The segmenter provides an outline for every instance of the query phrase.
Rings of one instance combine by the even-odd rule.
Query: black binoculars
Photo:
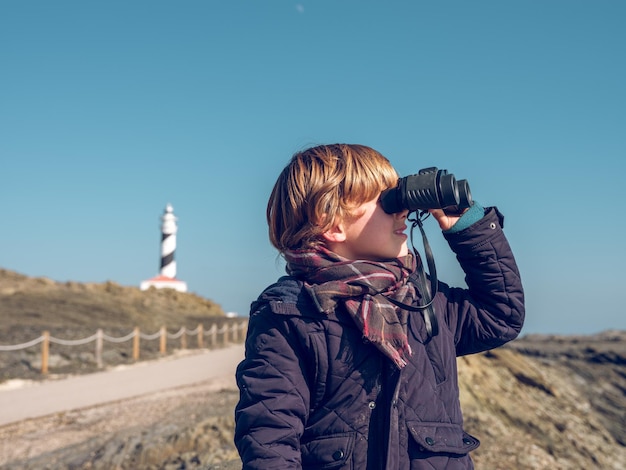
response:
[[[442,209],[449,215],[460,214],[473,203],[468,182],[464,180],[456,180],[455,176],[446,170],[430,167],[421,170],[416,174],[400,178],[396,187],[383,191],[380,198],[382,208],[387,213],[396,213],[404,210],[413,211],[433,209]]]

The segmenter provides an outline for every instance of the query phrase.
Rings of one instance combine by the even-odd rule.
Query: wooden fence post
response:
[[[103,340],[103,331],[102,329],[98,329],[96,335],[96,349],[95,354],[97,366],[98,368],[102,368],[103,366],[102,358]]]
[[[134,329],[133,346],[133,352],[132,354],[133,360],[137,361],[139,359],[140,351],[140,332],[139,327],[135,327]]]
[[[49,331],[44,331],[43,334],[42,348],[41,352],[42,356],[41,361],[41,374],[48,374],[49,346],[49,341],[50,335]]]
[[[166,328],[165,326],[162,326],[160,330],[160,353],[165,355],[166,351],[167,333]]]
[[[215,348],[216,346],[217,348],[217,325],[214,323],[211,328],[210,330],[211,336],[211,347]]]
[[[183,329],[181,337],[181,348],[182,350],[186,350],[187,349],[186,330],[187,329]]]
[[[201,349],[203,348],[203,339],[204,335],[203,326],[202,324],[198,324],[198,348]]]

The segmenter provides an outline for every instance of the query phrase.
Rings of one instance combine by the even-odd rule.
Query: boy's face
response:
[[[359,206],[353,211],[354,217],[337,223],[334,227],[323,235],[330,250],[346,258],[353,260],[359,260],[382,261],[404,256],[408,253],[406,229],[406,223],[407,211],[393,214],[385,213],[377,198]]]

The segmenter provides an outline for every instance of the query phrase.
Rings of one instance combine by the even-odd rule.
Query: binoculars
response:
[[[391,214],[405,210],[409,212],[432,209],[443,209],[447,214],[458,215],[471,206],[473,202],[468,182],[464,180],[456,180],[455,176],[446,170],[430,167],[421,170],[416,174],[400,178],[396,187],[383,191],[380,197],[381,205],[384,211]]]

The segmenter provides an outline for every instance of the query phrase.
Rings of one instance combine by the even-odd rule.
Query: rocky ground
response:
[[[477,469],[557,469],[602,469],[621,470],[626,468],[626,331],[610,331],[590,336],[525,336],[500,349],[459,359],[459,380],[467,430],[481,440],[482,446],[472,454]],[[237,397],[233,375],[221,379],[136,398],[7,425],[0,428],[0,469],[177,469],[230,470],[241,468],[233,443],[233,410]],[[11,316],[5,315],[6,297],[22,291],[22,304],[28,298],[27,289],[13,286],[13,293],[3,291],[0,271],[0,321],[7,326],[0,331],[0,345],[16,342],[6,332],[19,333],[25,338],[45,326],[40,323],[28,324],[15,308]],[[42,379],[35,365],[36,354],[17,356],[0,353],[0,369],[6,378]],[[87,351],[77,355],[66,351],[59,356],[64,360],[63,373],[83,373],[93,371],[95,366]],[[131,360],[123,349],[111,349],[106,365]],[[130,298],[141,298],[140,293],[123,291]],[[75,328],[81,325],[79,315],[74,314]],[[94,316],[89,314],[83,320],[93,324]],[[64,328],[60,323],[45,327]],[[127,289],[113,286],[112,290]],[[22,311],[35,311],[25,307]]]
[[[481,439],[482,445],[473,455],[477,469],[582,469],[625,469],[626,463],[626,332],[611,332],[600,335],[581,338],[563,337],[531,337],[515,341],[512,345],[487,353],[459,359],[461,393],[468,431]],[[211,470],[240,468],[233,442],[233,409],[238,395],[231,375],[220,379],[137,398],[35,419],[0,427],[0,468],[15,469],[198,469]]]
[[[461,395],[468,430],[481,438],[482,446],[473,454],[478,468],[493,469],[626,469],[626,331],[582,337],[534,336],[515,341],[508,346],[486,353],[459,359]]]
[[[0,427],[0,468],[32,470],[57,469],[176,469],[209,468],[238,459],[233,443],[233,409],[238,396],[234,384],[234,378],[230,377],[166,391],[160,393],[20,422]]]

